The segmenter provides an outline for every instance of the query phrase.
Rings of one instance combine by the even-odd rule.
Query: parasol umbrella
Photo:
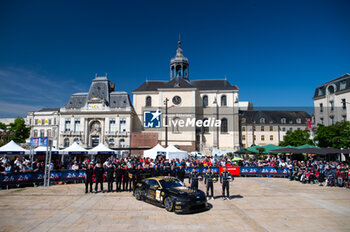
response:
[[[239,157],[235,157],[231,160],[234,161],[240,161],[245,160],[243,158]]]

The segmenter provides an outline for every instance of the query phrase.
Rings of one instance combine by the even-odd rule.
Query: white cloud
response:
[[[42,106],[34,106],[30,105],[22,104],[9,103],[0,101],[0,117],[13,117],[20,116],[24,117],[26,116],[28,112],[35,111],[40,109],[44,107]]]
[[[62,107],[68,100],[71,94],[75,92],[81,92],[82,90],[80,85],[74,80],[65,80],[52,76],[40,74],[27,69],[10,67],[8,68],[0,68],[0,100],[1,98],[0,107],[0,117],[8,117],[20,115],[22,116],[26,114],[26,112],[36,110],[43,107]]]

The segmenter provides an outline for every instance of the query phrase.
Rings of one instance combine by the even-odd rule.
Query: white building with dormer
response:
[[[130,146],[130,136],[132,129],[132,122],[134,113],[128,93],[123,91],[114,91],[114,85],[105,77],[97,77],[92,80],[90,88],[88,92],[73,94],[66,105],[62,108],[48,109],[44,109],[37,112],[29,112],[27,118],[27,123],[32,126],[31,137],[40,137],[49,136],[53,138],[53,147],[61,149],[70,146],[73,142],[77,142],[82,146],[86,148],[91,148],[97,146],[100,142],[112,148],[121,148]]]

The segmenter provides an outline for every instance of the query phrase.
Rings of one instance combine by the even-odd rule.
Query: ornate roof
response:
[[[350,91],[350,74],[348,73],[344,75],[325,83],[317,87],[315,91],[313,99],[314,98],[321,98],[325,96],[326,95],[328,86],[333,86],[334,88],[335,86],[334,91],[336,94],[340,92],[346,91]]]
[[[114,87],[106,77],[96,77],[92,82],[88,93],[80,93],[72,94],[69,101],[65,106],[65,108],[81,108],[85,106],[87,102],[102,101],[108,106],[114,108],[122,108],[132,106],[127,92],[119,91],[114,91]]]
[[[175,78],[169,81],[147,81],[143,83],[143,84],[133,91],[134,92],[153,91],[158,91],[158,89],[163,88],[195,88],[199,90],[238,90],[240,89],[236,86],[232,85],[225,79],[200,80],[195,80],[189,81],[185,79],[179,78]]]
[[[241,118],[246,120],[246,123],[250,124],[254,122],[257,124],[281,124],[281,120],[282,118],[286,119],[286,125],[291,124],[306,124],[306,119],[311,117],[309,114],[304,111],[276,111],[254,110],[249,110],[247,111],[241,111]],[[297,119],[299,119],[302,121],[299,123],[297,123]],[[262,123],[261,119],[264,119],[264,123]]]

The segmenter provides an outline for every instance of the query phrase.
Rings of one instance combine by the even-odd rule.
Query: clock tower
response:
[[[178,48],[176,54],[176,56],[171,59],[170,64],[170,80],[171,80],[175,78],[182,78],[188,80],[189,80],[189,65],[188,60],[187,58],[183,56],[183,52],[181,48],[181,42],[179,39],[178,44]]]

